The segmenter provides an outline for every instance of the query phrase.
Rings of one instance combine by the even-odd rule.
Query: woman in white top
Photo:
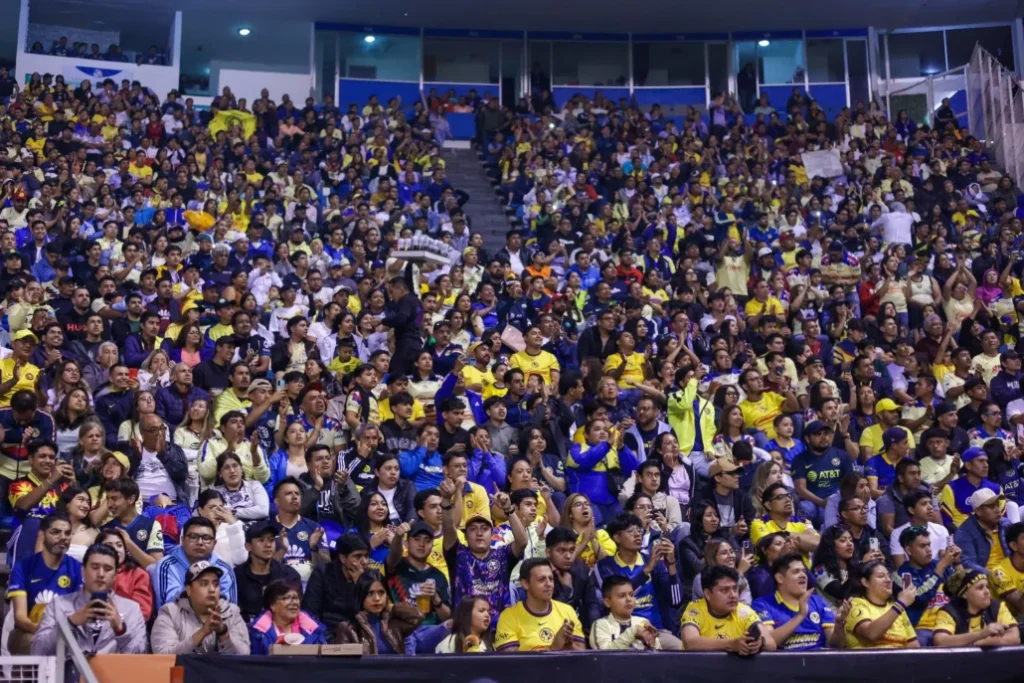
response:
[[[64,397],[57,409],[53,414],[55,429],[55,442],[58,448],[58,459],[71,459],[75,449],[79,444],[79,433],[85,421],[94,414],[90,404],[89,394],[84,387],[77,387],[71,389]]]
[[[409,381],[408,390],[413,397],[425,406],[433,405],[435,396],[443,380],[433,373],[433,356],[430,351],[424,350],[419,353],[416,359],[414,369]]]
[[[198,515],[212,521],[216,526],[216,538],[214,552],[221,558],[233,566],[243,564],[248,558],[248,553],[245,547],[245,529],[243,523],[239,521],[227,506],[220,492],[212,488],[200,493],[197,508]]]
[[[157,349],[142,363],[138,377],[140,389],[144,391],[155,391],[170,384],[170,363],[167,353],[161,349]]]
[[[173,443],[181,448],[187,458],[189,471],[187,483],[190,491],[190,500],[194,500],[198,494],[200,486],[198,470],[198,457],[203,443],[207,441],[213,433],[213,412],[211,402],[204,399],[197,399],[190,404],[189,410],[182,423],[175,430],[173,436]]]
[[[90,519],[89,515],[92,508],[90,494],[84,489],[77,486],[71,486],[63,492],[56,507],[56,511],[64,513],[68,518],[71,524],[72,536],[67,554],[80,562],[83,560],[86,551],[94,542],[98,533],[97,529]],[[40,533],[37,543],[37,551],[42,550],[42,534]]]
[[[230,452],[219,455],[217,462],[218,483],[210,488],[221,495],[224,504],[236,518],[249,522],[265,519],[269,516],[269,497],[265,488],[258,482],[245,479],[242,464],[239,457]]]
[[[451,634],[442,640],[435,649],[435,654],[494,652],[493,639],[490,628],[491,617],[489,604],[485,598],[478,596],[467,596],[461,600],[454,610],[451,630]]]

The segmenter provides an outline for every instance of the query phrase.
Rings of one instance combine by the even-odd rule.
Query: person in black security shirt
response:
[[[230,386],[229,367],[236,348],[236,343],[233,335],[228,335],[218,338],[214,343],[214,357],[200,363],[193,369],[193,384],[209,393],[214,397],[218,395]]]
[[[295,570],[282,562],[273,558],[276,549],[277,531],[269,522],[261,521],[255,523],[246,530],[245,536],[246,546],[249,556],[245,563],[234,568],[238,595],[238,604],[243,618],[247,623],[263,612],[263,591],[271,581],[283,579],[300,584],[300,577]]]
[[[390,280],[387,287],[390,298],[393,303],[390,308],[392,312],[380,321],[383,325],[393,328],[396,347],[391,363],[393,371],[405,374],[411,372],[417,355],[423,346],[421,325],[422,307],[419,298],[410,292],[408,283],[402,276],[396,276]]]

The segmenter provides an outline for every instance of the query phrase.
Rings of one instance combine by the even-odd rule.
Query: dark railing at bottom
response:
[[[770,653],[747,659],[720,653],[667,653],[611,652],[544,653],[511,655],[381,656],[356,658],[271,656],[263,657],[178,656],[177,664],[184,668],[184,683],[273,683],[307,681],[387,681],[391,683],[465,683],[491,681],[498,683],[601,683],[605,681],[656,683],[690,683],[698,681],[751,681],[755,683],[857,683],[869,682],[928,683],[979,680],[989,683],[1018,683],[1024,679],[1024,647],[983,650],[975,648],[894,650],[828,651],[808,653]]]

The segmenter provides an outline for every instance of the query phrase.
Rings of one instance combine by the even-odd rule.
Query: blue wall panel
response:
[[[567,100],[577,94],[581,94],[589,99],[593,100],[596,93],[601,92],[603,96],[612,100],[617,103],[620,98],[629,99],[629,90],[627,87],[577,86],[556,86],[552,88],[553,97],[557,107],[561,108]]]
[[[847,106],[846,95],[846,84],[838,84],[816,85],[812,83],[810,86],[810,95],[819,105],[824,111],[829,121],[833,120],[839,113],[842,108]]]
[[[475,116],[471,113],[448,113],[447,118],[453,139],[462,140],[469,140],[473,138],[475,134]]]
[[[498,84],[484,85],[467,84],[436,82],[424,82],[423,87],[424,96],[428,96],[432,89],[436,90],[437,94],[442,97],[451,90],[455,91],[457,97],[467,96],[471,90],[475,90],[480,97],[489,92],[496,98],[499,90]]]
[[[768,95],[770,105],[780,112],[784,112],[787,103],[792,94],[794,87],[799,88],[800,92],[806,95],[806,90],[803,85],[761,85],[760,92]]]
[[[385,106],[389,98],[400,96],[402,100],[403,108],[411,108],[416,101],[420,100],[420,92],[418,83],[402,82],[343,79],[339,80],[339,99],[338,106],[344,113],[350,104],[357,104],[360,109],[365,106],[371,95],[376,95],[381,104]]]
[[[661,105],[663,111],[669,107],[705,106],[706,102],[706,92],[703,86],[695,87],[674,87],[646,88],[634,90],[634,98],[638,105],[649,106],[656,104]]]

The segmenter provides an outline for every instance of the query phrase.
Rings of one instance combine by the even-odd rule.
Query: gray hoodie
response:
[[[224,638],[219,640],[214,634],[208,635],[201,643],[199,647],[195,647],[192,639],[194,635],[202,626],[202,621],[193,609],[187,596],[181,596],[176,600],[161,607],[154,623],[151,638],[152,653],[157,654],[210,654],[214,653],[248,655],[250,651],[250,643],[247,626],[242,618],[238,607],[221,597],[219,605],[223,620],[228,630]]]

